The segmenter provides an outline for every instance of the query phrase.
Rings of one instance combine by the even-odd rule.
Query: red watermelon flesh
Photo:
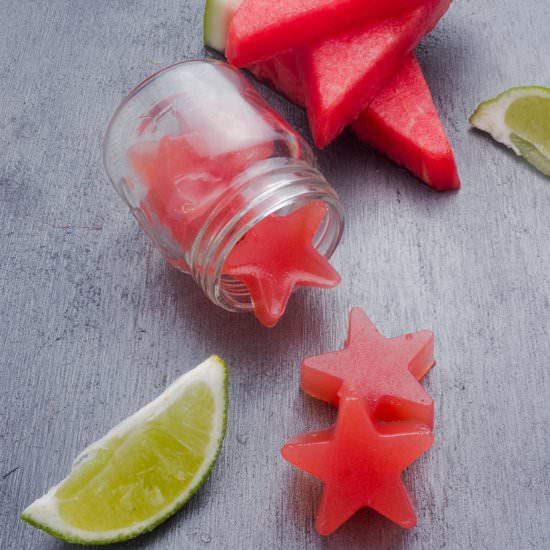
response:
[[[320,41],[299,51],[298,59],[303,81],[310,127],[317,147],[323,148],[342,132],[376,96],[397,70],[406,57],[435,25],[448,8],[451,0],[426,0],[425,4],[398,17],[364,24],[359,27]]]
[[[430,91],[415,56],[411,54],[373,102],[360,115],[351,127],[356,136],[407,169],[431,187],[440,191],[458,189],[460,185],[456,166],[451,147],[434,105]],[[251,72],[259,79],[267,82],[293,102],[304,107],[304,96],[294,54],[288,53],[276,57],[251,68]]]
[[[295,52],[286,52],[254,65],[247,69],[260,81],[266,82],[292,102],[301,107],[305,107],[306,103],[304,89],[301,82]]]
[[[248,66],[278,54],[305,46],[321,38],[333,35],[367,20],[381,19],[394,16],[424,4],[430,0],[258,0],[244,0],[231,20],[226,47],[226,56],[230,62],[238,67]]]
[[[455,190],[460,187],[458,172],[452,150],[443,126],[435,108],[431,94],[420,67],[414,55],[410,55],[390,82],[352,125],[351,129],[359,138],[407,169],[431,187],[439,191]]]

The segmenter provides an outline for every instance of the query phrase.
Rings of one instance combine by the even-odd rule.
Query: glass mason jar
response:
[[[313,246],[328,259],[336,248],[343,230],[343,211],[335,191],[316,168],[310,147],[261,97],[241,73],[226,63],[213,60],[191,60],[161,70],[138,85],[123,101],[112,118],[103,145],[104,164],[114,187],[155,245],[173,266],[191,275],[214,303],[230,311],[251,311],[253,307],[246,285],[221,272],[225,261],[235,244],[256,224],[272,214],[286,215],[312,201],[322,201],[326,206],[326,214],[313,240]]]

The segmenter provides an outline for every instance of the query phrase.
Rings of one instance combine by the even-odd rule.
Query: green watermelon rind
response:
[[[229,24],[233,15],[243,0],[206,0],[204,15],[203,39],[205,46],[224,54]]]

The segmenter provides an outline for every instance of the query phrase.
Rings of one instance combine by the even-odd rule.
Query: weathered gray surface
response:
[[[345,281],[336,291],[303,291],[295,296],[283,321],[273,330],[262,329],[251,317],[229,314],[209,304],[192,281],[170,269],[150,245],[109,186],[100,161],[100,140],[110,115],[127,90],[151,72],[183,58],[201,56],[201,0],[0,0],[0,467],[0,549],[5,550],[59,549],[69,547],[19,521],[19,511],[65,475],[78,451],[159,393],[173,378],[215,351],[232,365],[229,429],[221,458],[208,483],[187,508],[153,534],[119,547],[130,549],[298,549],[313,548],[502,549],[549,548],[550,514],[550,303],[550,182],[468,127],[467,118],[479,101],[515,84],[550,84],[550,6],[543,0],[458,0],[435,33],[424,44],[419,55],[456,151],[464,188],[457,194],[438,195],[347,136],[318,155],[323,170],[341,194],[348,215],[346,236],[334,260]],[[345,336],[347,311],[352,304],[363,307],[387,336],[427,327],[436,331],[438,364],[425,383],[437,402],[436,444],[405,476],[418,504],[419,527],[407,533],[371,512],[362,512],[333,536],[323,539],[314,532],[313,519],[321,484],[281,461],[278,449],[291,434],[330,425],[335,411],[299,393],[298,364],[305,355],[339,348]],[[268,91],[277,108],[305,132],[305,115]]]

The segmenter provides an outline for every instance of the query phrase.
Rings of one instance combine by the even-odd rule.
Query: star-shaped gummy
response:
[[[285,216],[274,214],[254,225],[235,246],[229,255],[224,266],[223,273],[241,281],[247,287],[252,300],[256,317],[264,325],[270,327],[275,325],[284,312],[293,289],[300,286],[330,288],[339,284],[341,278],[325,257],[316,250],[313,244],[314,237],[327,211],[326,205],[319,201],[313,201]]]
[[[407,491],[401,479],[402,471],[433,445],[433,435],[427,426],[413,422],[399,422],[375,425],[362,396],[356,392],[351,391],[341,394],[337,422],[331,429],[297,436],[288,442],[282,449],[282,456],[289,462],[301,469],[321,479],[325,483],[316,522],[318,533],[325,535],[330,534],[362,507],[370,507],[406,529],[416,525],[416,514]]]
[[[367,407],[375,419],[384,421],[407,420],[417,420],[433,428],[433,400],[418,382],[434,364],[434,335],[429,329],[393,338],[384,338],[365,314],[359,308],[353,308],[350,317],[347,341],[343,350],[304,359],[301,366],[301,385],[304,392],[337,406],[342,392],[349,388],[355,390],[365,398]]]

